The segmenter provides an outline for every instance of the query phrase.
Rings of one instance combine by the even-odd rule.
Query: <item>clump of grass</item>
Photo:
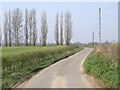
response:
[[[32,75],[32,73],[36,72],[54,63],[75,53],[83,49],[76,46],[63,46],[57,47],[53,46],[55,47],[46,47],[40,48],[43,50],[36,50],[38,49],[31,51],[33,52],[29,52],[32,50],[25,52],[27,51],[20,51],[24,53],[17,54],[11,54],[10,56],[7,54],[6,53],[10,51],[5,52],[3,53],[7,55],[3,55],[3,61],[2,59],[3,63],[3,71],[2,69],[3,80],[2,87],[5,88],[11,87],[15,85],[16,83],[21,82]],[[17,49],[16,53],[19,51]],[[21,48],[23,48],[22,46]],[[10,50],[12,50],[11,48]]]
[[[116,60],[112,60],[117,58],[112,58],[108,56],[106,56],[100,53],[96,53],[94,50],[88,57],[84,63],[84,68],[86,73],[93,76],[95,78],[99,79],[102,83],[103,87],[110,88],[118,88],[118,73],[120,73],[120,71],[118,69],[118,61]]]

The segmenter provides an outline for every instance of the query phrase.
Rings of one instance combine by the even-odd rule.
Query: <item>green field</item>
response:
[[[2,87],[11,87],[15,85],[17,83],[24,81],[25,79],[30,77],[33,73],[37,72],[42,69],[56,62],[73,54],[82,50],[82,47],[76,46],[49,46],[43,47],[39,46],[33,47],[34,46],[28,47],[22,46],[20,47],[3,47],[2,50],[2,66],[3,68],[2,73],[3,79],[2,83]]]
[[[99,80],[99,81],[103,87],[108,88],[118,88],[119,85],[118,84],[119,79],[118,78],[118,73],[120,73],[118,67],[118,60],[119,62],[118,55],[118,49],[117,44],[115,45],[116,44],[112,45],[114,44],[108,44],[110,45],[106,45],[96,46],[95,50],[89,55],[84,63],[84,68],[86,73],[92,76],[98,80]]]
[[[2,52],[3,58],[5,55],[5,57],[9,56],[7,57],[11,56],[18,55],[22,53],[27,53],[40,51],[41,52],[52,51],[50,50],[64,49],[65,48],[66,50],[67,46],[48,46],[44,47],[40,46],[33,46],[27,47],[23,46],[21,47],[15,46],[13,47],[2,47]]]

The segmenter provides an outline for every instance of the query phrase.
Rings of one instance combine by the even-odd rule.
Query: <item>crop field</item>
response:
[[[94,77],[95,78],[100,81],[102,86],[108,88],[116,88],[120,85],[118,85],[119,82],[118,75],[120,72],[119,68],[118,67],[118,62],[120,61],[118,57],[118,45],[116,44],[105,44],[107,45],[102,45],[96,46],[95,50],[89,55],[84,63],[85,72],[90,75]]]
[[[48,46],[44,47],[40,46],[32,46],[28,47],[24,46],[20,47],[22,46],[18,47],[20,46],[16,46],[12,47],[3,47],[2,49],[2,53],[3,57],[7,57],[21,54],[22,53],[27,53],[40,51],[41,52],[45,52],[53,50],[54,52],[54,50],[65,49],[68,47],[66,46]]]
[[[2,50],[2,68],[3,66],[2,73],[2,79],[3,79],[2,83],[2,87],[12,87],[18,83],[23,81],[27,78],[29,78],[32,74],[37,72],[42,69],[56,62],[73,54],[83,49],[81,48],[83,47],[75,46],[48,46],[44,47],[40,46],[41,47],[37,46],[33,47],[34,46],[28,47],[23,46],[19,47],[18,46],[16,47],[3,47]]]

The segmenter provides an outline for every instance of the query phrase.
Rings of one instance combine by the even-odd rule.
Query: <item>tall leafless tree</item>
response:
[[[8,14],[5,12],[4,25],[4,44],[7,48],[8,44]]]
[[[13,11],[12,22],[13,31],[14,35],[13,33],[15,40],[15,45],[18,46],[19,46],[19,40],[20,40],[22,36],[21,35],[23,24],[22,25],[23,21],[22,13],[19,8],[18,8]]]
[[[55,37],[56,45],[59,45],[59,29],[58,16],[59,16],[57,12],[56,16],[56,20],[55,29]]]
[[[60,25],[60,45],[63,45],[63,16],[61,12],[61,16]]]
[[[33,23],[32,27],[33,31],[33,46],[37,45],[36,44],[37,35],[36,24],[36,14],[35,9],[32,10],[33,16],[32,15],[33,19]]]
[[[71,13],[70,12],[66,12],[65,15],[65,41],[66,45],[69,45],[72,37],[72,26]]]
[[[25,13],[25,28],[24,26],[25,30],[25,45],[28,46],[28,10],[26,8]]]
[[[41,17],[41,42],[42,46],[46,46],[47,36],[47,31],[48,27],[47,26],[47,21],[46,12],[44,12],[46,11],[42,12]]]
[[[9,18],[8,22],[8,26],[9,36],[9,46],[13,45],[12,44],[12,35],[11,22],[11,11],[9,9],[9,14],[8,18]]]
[[[2,35],[1,26],[1,22],[0,24],[0,48],[2,45]]]
[[[29,29],[29,44],[31,47],[31,45],[35,46],[36,44],[37,35],[36,24],[36,13],[35,9],[34,9],[30,11],[28,21],[29,19],[28,23]]]
[[[28,18],[29,22],[29,44],[31,47],[32,43],[32,18],[33,20],[32,13],[32,9],[29,14],[29,20]]]

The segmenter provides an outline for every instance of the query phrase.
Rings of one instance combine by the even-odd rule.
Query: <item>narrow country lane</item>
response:
[[[93,49],[91,48],[85,48],[84,50],[80,51],[80,52],[73,55],[54,64],[46,68],[41,71],[36,75],[29,80],[18,86],[18,88],[95,88],[89,83],[91,82],[88,82],[84,76],[83,70],[82,67],[83,62],[85,59],[90,53]]]

